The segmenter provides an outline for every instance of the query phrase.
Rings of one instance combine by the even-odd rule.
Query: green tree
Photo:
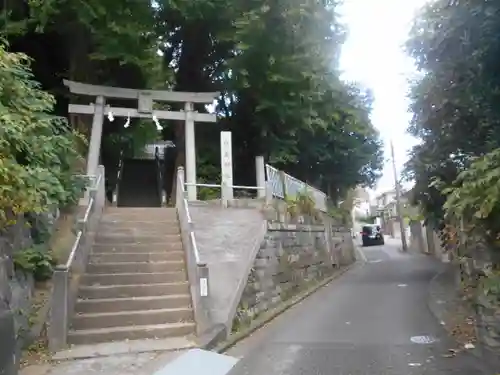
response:
[[[75,0],[53,0],[44,2],[26,2],[27,7],[9,8],[8,23],[13,46],[28,53],[34,50],[34,40],[46,42],[46,48],[33,54],[39,69],[35,69],[44,86],[58,94],[59,102],[64,104],[59,76],[87,82],[129,87],[173,88],[182,91],[221,91],[217,107],[218,123],[197,127],[197,150],[200,157],[200,175],[208,181],[217,181],[219,130],[232,130],[236,183],[254,185],[254,156],[261,155],[278,167],[326,191],[336,200],[356,184],[373,185],[380,172],[382,164],[381,142],[369,119],[371,97],[355,86],[339,80],[338,60],[345,33],[336,13],[338,2],[329,0],[286,1],[252,0],[207,0],[139,2],[135,1],[88,2],[85,7]],[[162,137],[173,139],[178,145],[177,165],[183,164],[184,122],[166,124]],[[104,145],[118,145],[124,134],[121,128],[106,123]],[[42,63],[47,50],[52,50],[57,61],[69,61],[54,69],[54,64]],[[88,122],[78,126],[83,132],[89,128]],[[161,63],[156,53],[157,49],[162,52]],[[62,105],[59,112],[65,115],[66,107]],[[201,105],[197,111],[206,111]]]
[[[0,223],[5,224],[11,214],[18,215],[30,212],[39,213],[55,206],[62,206],[74,203],[79,196],[84,185],[73,173],[80,158],[78,148],[79,137],[69,127],[65,119],[51,115],[54,104],[54,98],[40,89],[39,84],[34,80],[29,68],[29,60],[27,56],[6,51],[5,44],[0,44]]]
[[[500,4],[496,2],[473,0],[451,2],[443,0],[437,0],[426,5],[417,17],[407,47],[423,76],[414,83],[411,95],[411,109],[414,117],[409,132],[421,141],[413,150],[407,166],[408,175],[416,181],[414,190],[416,201],[421,204],[428,216],[438,221],[443,219],[443,205],[447,196],[430,183],[437,178],[446,186],[451,186],[459,173],[467,168],[474,157],[484,155],[500,146],[500,138],[497,131],[500,118],[500,110],[497,104],[500,81],[498,73],[497,60],[500,44],[497,37],[500,30]]]

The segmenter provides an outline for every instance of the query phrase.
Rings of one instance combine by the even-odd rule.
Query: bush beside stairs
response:
[[[75,311],[68,337],[68,343],[73,345],[98,343],[122,340],[187,336],[195,332],[195,326],[176,208],[107,208],[102,218],[86,271],[81,280]]]

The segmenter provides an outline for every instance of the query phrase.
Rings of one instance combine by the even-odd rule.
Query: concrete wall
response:
[[[233,324],[233,329],[249,324],[252,320],[262,313],[275,307],[310,286],[328,277],[342,264],[347,264],[354,261],[354,247],[350,233],[346,228],[336,226],[327,220],[325,225],[309,225],[274,223],[268,223],[268,230],[258,252],[240,301]]]
[[[311,282],[317,282],[333,272],[335,268],[355,261],[354,243],[351,235],[350,228],[339,225],[331,218],[325,214],[317,212],[313,217],[301,216],[292,218],[286,211],[286,202],[274,199],[271,205],[260,199],[235,199],[229,202],[229,208],[222,208],[219,200],[188,203],[194,226],[195,235],[202,260],[207,262],[209,270],[209,280],[211,320],[215,324],[224,324],[229,332],[237,316],[236,322],[250,319],[255,315],[254,311],[261,311],[281,302],[305,287]]]
[[[431,227],[427,226],[424,226],[423,222],[412,222],[410,226],[411,232],[409,244],[410,250],[416,252],[427,254],[433,256],[437,259],[445,263],[450,262],[451,256],[451,252],[447,251],[442,247],[442,243],[438,232]]]
[[[429,254],[429,247],[427,243],[426,228],[423,224],[423,221],[411,221],[409,228],[410,232],[409,239],[409,250],[416,253],[424,253]]]
[[[222,208],[218,202],[190,202],[189,210],[194,224],[194,230],[201,259],[207,263],[209,270],[211,320],[216,324],[223,324],[229,329],[239,298],[261,242],[264,237],[266,229],[264,217],[260,210],[252,208]]]

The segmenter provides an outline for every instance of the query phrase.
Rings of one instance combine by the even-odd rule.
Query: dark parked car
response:
[[[361,237],[362,235],[362,242],[363,246],[378,245],[384,245],[384,238],[383,234],[379,225],[366,225],[362,227]]]

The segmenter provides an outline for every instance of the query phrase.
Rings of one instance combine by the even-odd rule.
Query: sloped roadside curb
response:
[[[304,291],[298,295],[284,302],[276,308],[268,311],[252,322],[248,327],[241,331],[229,336],[229,338],[215,346],[213,350],[219,353],[223,353],[271,321],[298,303],[302,301],[320,289],[341,276],[349,270],[361,262],[355,262],[349,265],[344,266],[338,270],[332,275]]]
[[[446,264],[431,280],[429,284],[427,304],[430,311],[452,338],[456,340],[453,330],[454,325],[450,318],[456,313],[463,310],[463,303],[458,291],[454,285],[454,269],[452,264]],[[466,352],[481,360],[486,372],[493,373],[496,371],[490,363],[486,359],[479,343],[474,343],[475,347]]]

